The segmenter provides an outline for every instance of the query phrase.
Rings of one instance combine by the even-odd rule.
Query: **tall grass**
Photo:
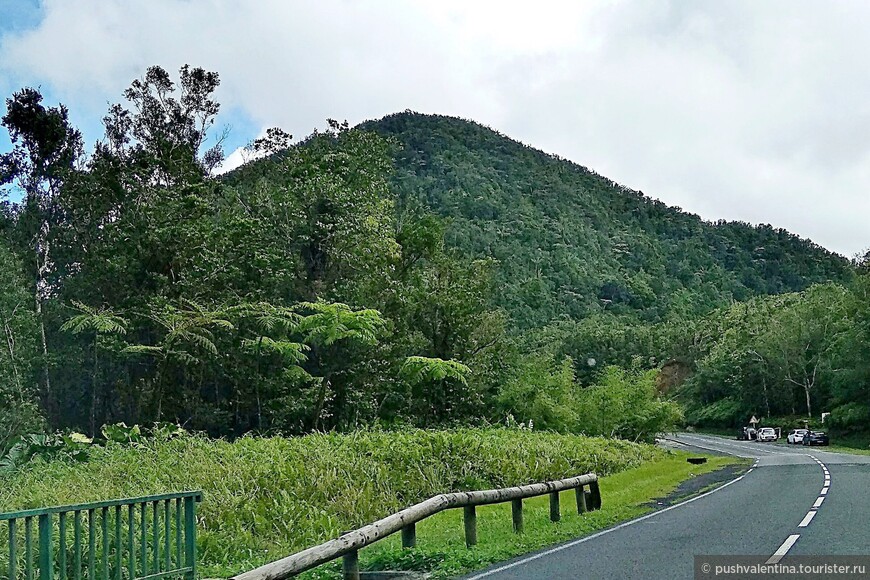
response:
[[[346,435],[318,434],[295,438],[243,438],[231,443],[194,436],[131,447],[115,445],[93,450],[89,462],[37,461],[14,473],[0,478],[0,511],[12,510],[202,488],[205,498],[199,512],[199,539],[201,570],[205,576],[241,571],[311,546],[441,492],[508,486],[564,477],[592,471],[605,475],[632,468],[663,454],[654,447],[613,440],[515,430],[466,429],[446,431],[365,432]]]

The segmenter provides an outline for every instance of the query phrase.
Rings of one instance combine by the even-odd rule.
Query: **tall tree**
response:
[[[43,97],[37,89],[24,88],[6,101],[7,111],[2,120],[2,125],[8,130],[13,146],[12,152],[0,155],[0,185],[15,184],[24,193],[23,212],[19,219],[20,227],[31,253],[29,264],[34,275],[34,302],[40,330],[44,369],[43,378],[46,401],[51,397],[51,383],[48,362],[48,346],[43,306],[52,291],[49,278],[53,266],[52,245],[52,229],[59,219],[60,208],[58,202],[62,188],[72,176],[83,153],[81,133],[70,124],[66,106],[47,107],[42,103]]]
[[[92,336],[92,348],[93,354],[91,384],[90,423],[90,434],[93,438],[97,433],[96,414],[100,375],[100,350],[107,347],[107,338],[112,335],[117,336],[125,335],[127,331],[128,321],[114,312],[106,308],[95,308],[75,301],[73,305],[78,312],[63,324],[59,329],[63,332],[69,332],[75,335],[86,334]]]
[[[0,454],[4,453],[14,438],[27,432],[37,432],[43,425],[37,403],[38,385],[36,366],[38,359],[38,328],[32,304],[32,297],[28,293],[22,274],[22,266],[2,240],[0,240],[0,399],[3,403],[0,407]]]

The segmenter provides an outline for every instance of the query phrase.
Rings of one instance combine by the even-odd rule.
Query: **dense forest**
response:
[[[0,399],[0,452],[25,433],[66,428],[98,435],[101,424],[173,422],[214,435],[233,436],[252,431],[290,434],[369,427],[480,425],[509,422],[559,431],[647,439],[682,420],[681,401],[688,421],[732,424],[748,413],[807,414],[838,407],[856,426],[868,416],[870,320],[866,277],[850,261],[783,230],[739,223],[711,223],[633,191],[576,164],[542,153],[470,121],[405,112],[353,127],[336,122],[290,146],[291,137],[277,128],[250,145],[254,160],[227,175],[214,176],[224,153],[209,134],[218,112],[218,74],[184,66],[176,83],[162,67],[152,67],[123,93],[125,103],[110,107],[104,119],[105,136],[88,152],[64,105],[45,104],[39,91],[25,88],[10,97],[2,120],[14,147],[0,157],[0,183],[6,187],[0,214]]]

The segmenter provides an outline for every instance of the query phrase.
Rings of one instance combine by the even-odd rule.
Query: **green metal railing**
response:
[[[7,521],[7,526],[0,525],[0,547],[6,540],[8,547],[0,557],[0,580],[125,580],[153,580],[173,577],[194,580],[196,576],[196,503],[202,501],[201,491],[193,491],[4,513],[0,513],[0,522]]]

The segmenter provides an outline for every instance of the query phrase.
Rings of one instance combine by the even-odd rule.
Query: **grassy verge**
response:
[[[84,464],[68,460],[34,461],[15,473],[0,476],[0,511],[76,503],[189,489],[203,489],[205,499],[198,511],[200,570],[204,577],[227,577],[332,538],[442,492],[500,487],[557,479],[593,471],[605,477],[672,457],[665,451],[651,446],[606,439],[506,429],[462,429],[445,431],[363,432],[345,435],[319,434],[295,438],[243,438],[232,443],[195,436],[151,442],[135,447],[115,445],[94,449]],[[632,514],[617,511],[619,493],[603,484],[606,509],[588,519],[603,525]],[[482,509],[480,536],[483,545],[489,533],[489,512]],[[529,541],[536,538],[536,510],[529,511]],[[429,523],[420,527],[421,543],[429,545]],[[436,519],[434,525],[453,530],[451,520]],[[485,557],[494,558],[520,548],[516,547]],[[0,570],[4,569],[5,550],[0,550]],[[4,545],[4,527],[0,526],[0,546]],[[541,541],[555,541],[562,537],[542,537]],[[475,557],[475,550],[461,558]],[[570,530],[567,523],[556,528]]]
[[[398,533],[360,552],[361,569],[384,570],[418,570],[432,573],[432,578],[449,578],[554,544],[588,534],[652,511],[651,502],[672,493],[683,482],[693,477],[732,465],[748,465],[750,461],[731,457],[710,457],[705,465],[692,465],[686,462],[687,452],[670,452],[656,460],[601,479],[602,510],[581,515],[576,513],[573,491],[563,492],[560,497],[562,520],[556,523],[549,521],[549,498],[544,496],[524,501],[524,534],[518,535],[512,531],[510,503],[478,507],[478,545],[470,550],[464,544],[462,510],[448,510],[417,524],[418,547],[412,550],[402,549]],[[307,579],[340,579],[340,564],[335,562],[303,575]]]

